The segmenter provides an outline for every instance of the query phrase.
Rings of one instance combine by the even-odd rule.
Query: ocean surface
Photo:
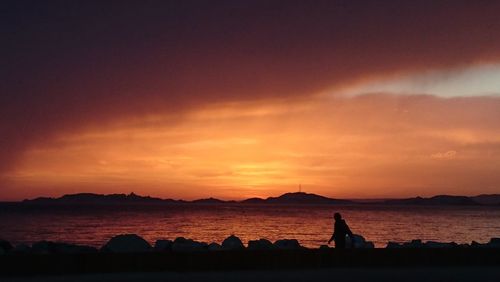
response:
[[[19,205],[0,204],[0,238],[5,239],[15,244],[46,240],[82,244],[98,247],[102,245],[114,235],[128,233],[138,234],[153,244],[158,239],[174,239],[180,236],[200,241],[221,243],[223,239],[233,234],[241,238],[244,243],[254,239],[265,238],[273,241],[285,238],[295,238],[303,245],[309,247],[318,247],[327,242],[332,232],[333,221],[332,217],[334,212],[340,212],[354,232],[375,243],[376,247],[385,247],[388,241],[400,242],[415,239],[462,243],[479,242],[487,242],[492,237],[500,237],[500,207],[450,207],[370,206],[361,205],[351,206],[264,206],[242,205],[205,205],[102,207],[23,207]]]

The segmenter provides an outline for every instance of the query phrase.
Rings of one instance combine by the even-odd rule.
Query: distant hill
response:
[[[354,204],[354,201],[346,200],[334,199],[314,194],[301,192],[296,192],[294,193],[286,193],[280,196],[276,197],[270,197],[265,199],[257,198],[252,198],[241,201],[241,203],[252,204]]]
[[[201,204],[216,204],[231,203],[235,201],[226,201],[214,198],[208,198],[206,199],[201,199],[190,201],[190,203]]]
[[[71,194],[56,198],[41,197],[30,200],[24,200],[23,203],[28,204],[70,204],[93,205],[104,205],[127,204],[153,204],[174,203],[178,201],[170,199],[165,199],[155,198],[147,196],[140,196],[133,193],[128,194],[110,194],[106,195],[89,193],[79,193],[77,194]]]
[[[428,198],[416,197],[415,198],[399,199],[387,200],[383,201],[384,204],[395,205],[469,205],[467,206],[476,205],[481,205],[471,198],[466,196],[459,196],[441,195]]]
[[[401,199],[395,199],[365,202],[353,200],[337,199],[330,198],[315,194],[299,192],[293,193],[286,193],[277,197],[270,197],[265,199],[259,198],[251,198],[240,201],[226,201],[214,198],[199,199],[191,201],[155,198],[148,196],[141,196],[133,193],[127,194],[110,194],[106,195],[89,193],[68,194],[58,198],[41,197],[29,200],[22,201],[23,204],[50,205],[136,205],[153,204],[157,205],[168,204],[202,204],[206,205],[227,204],[255,204],[276,205],[287,204],[291,205],[310,204],[335,205],[352,204],[362,204],[366,205],[371,204],[398,205],[441,205],[445,206],[450,205],[470,206],[479,205],[500,205],[500,194],[473,196],[475,197],[442,195],[426,198],[420,197]]]
[[[264,200],[265,203],[272,204],[351,204],[355,203],[349,200],[334,199],[314,194],[307,193],[301,192],[296,192],[294,193],[287,193],[282,195],[278,197],[270,197]]]
[[[261,198],[253,197],[255,198],[251,198],[241,201],[241,203],[250,204],[265,204],[266,200]]]
[[[42,197],[30,200],[24,200],[23,203],[28,204],[59,205],[66,204],[97,205],[137,204],[223,204],[232,204],[236,203],[249,204],[353,204],[354,202],[347,200],[343,200],[328,198],[323,196],[301,192],[296,193],[287,193],[277,197],[270,197],[266,199],[256,198],[247,199],[242,201],[226,201],[214,198],[201,199],[190,201],[154,198],[147,196],[140,196],[133,193],[129,194],[113,194],[105,195],[89,193],[84,193],[65,195],[58,198],[52,198]]]
[[[481,204],[486,205],[500,205],[500,194],[483,194],[477,196],[471,197],[473,200]]]

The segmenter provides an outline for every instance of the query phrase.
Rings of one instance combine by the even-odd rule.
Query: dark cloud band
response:
[[[39,1],[4,1],[1,5],[2,52],[0,114],[0,171],[9,168],[26,147],[48,140],[55,134],[93,124],[152,113],[176,114],[211,102],[248,100],[310,95],[327,87],[351,83],[359,79],[427,69],[457,67],[498,60],[500,56],[500,22],[498,18],[500,2],[496,1],[175,1],[53,1],[44,4]]]

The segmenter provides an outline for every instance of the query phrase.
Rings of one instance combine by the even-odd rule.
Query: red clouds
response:
[[[48,142],[57,134],[110,122],[156,114],[171,116],[174,120],[187,110],[194,109],[216,102],[247,101],[310,96],[326,88],[346,85],[361,80],[401,73],[440,68],[451,68],[500,60],[500,22],[498,18],[500,3],[496,1],[255,1],[176,1],[56,2],[46,3],[13,1],[3,3],[1,10],[2,52],[0,114],[0,171],[11,167],[25,149],[37,144]]]

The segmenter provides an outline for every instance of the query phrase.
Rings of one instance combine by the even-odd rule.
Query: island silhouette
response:
[[[496,194],[472,196],[439,195],[426,198],[422,197],[418,197],[399,199],[384,199],[367,201],[363,200],[356,200],[331,198],[311,193],[301,192],[296,192],[286,193],[276,197],[260,198],[251,198],[239,201],[229,200],[230,201],[213,198],[207,198],[192,200],[187,200],[165,199],[147,196],[142,196],[132,193],[128,194],[102,194],[86,193],[68,194],[57,198],[45,197],[40,197],[33,199],[25,199],[20,203],[28,205],[59,205],[63,204],[82,205],[146,204],[154,204],[158,205],[173,204],[202,204],[206,205],[227,204],[270,205],[285,205],[290,204],[297,205],[365,205],[369,204],[388,205],[430,205],[435,206],[444,205],[468,206],[491,205],[496,206],[500,205],[500,195]]]

